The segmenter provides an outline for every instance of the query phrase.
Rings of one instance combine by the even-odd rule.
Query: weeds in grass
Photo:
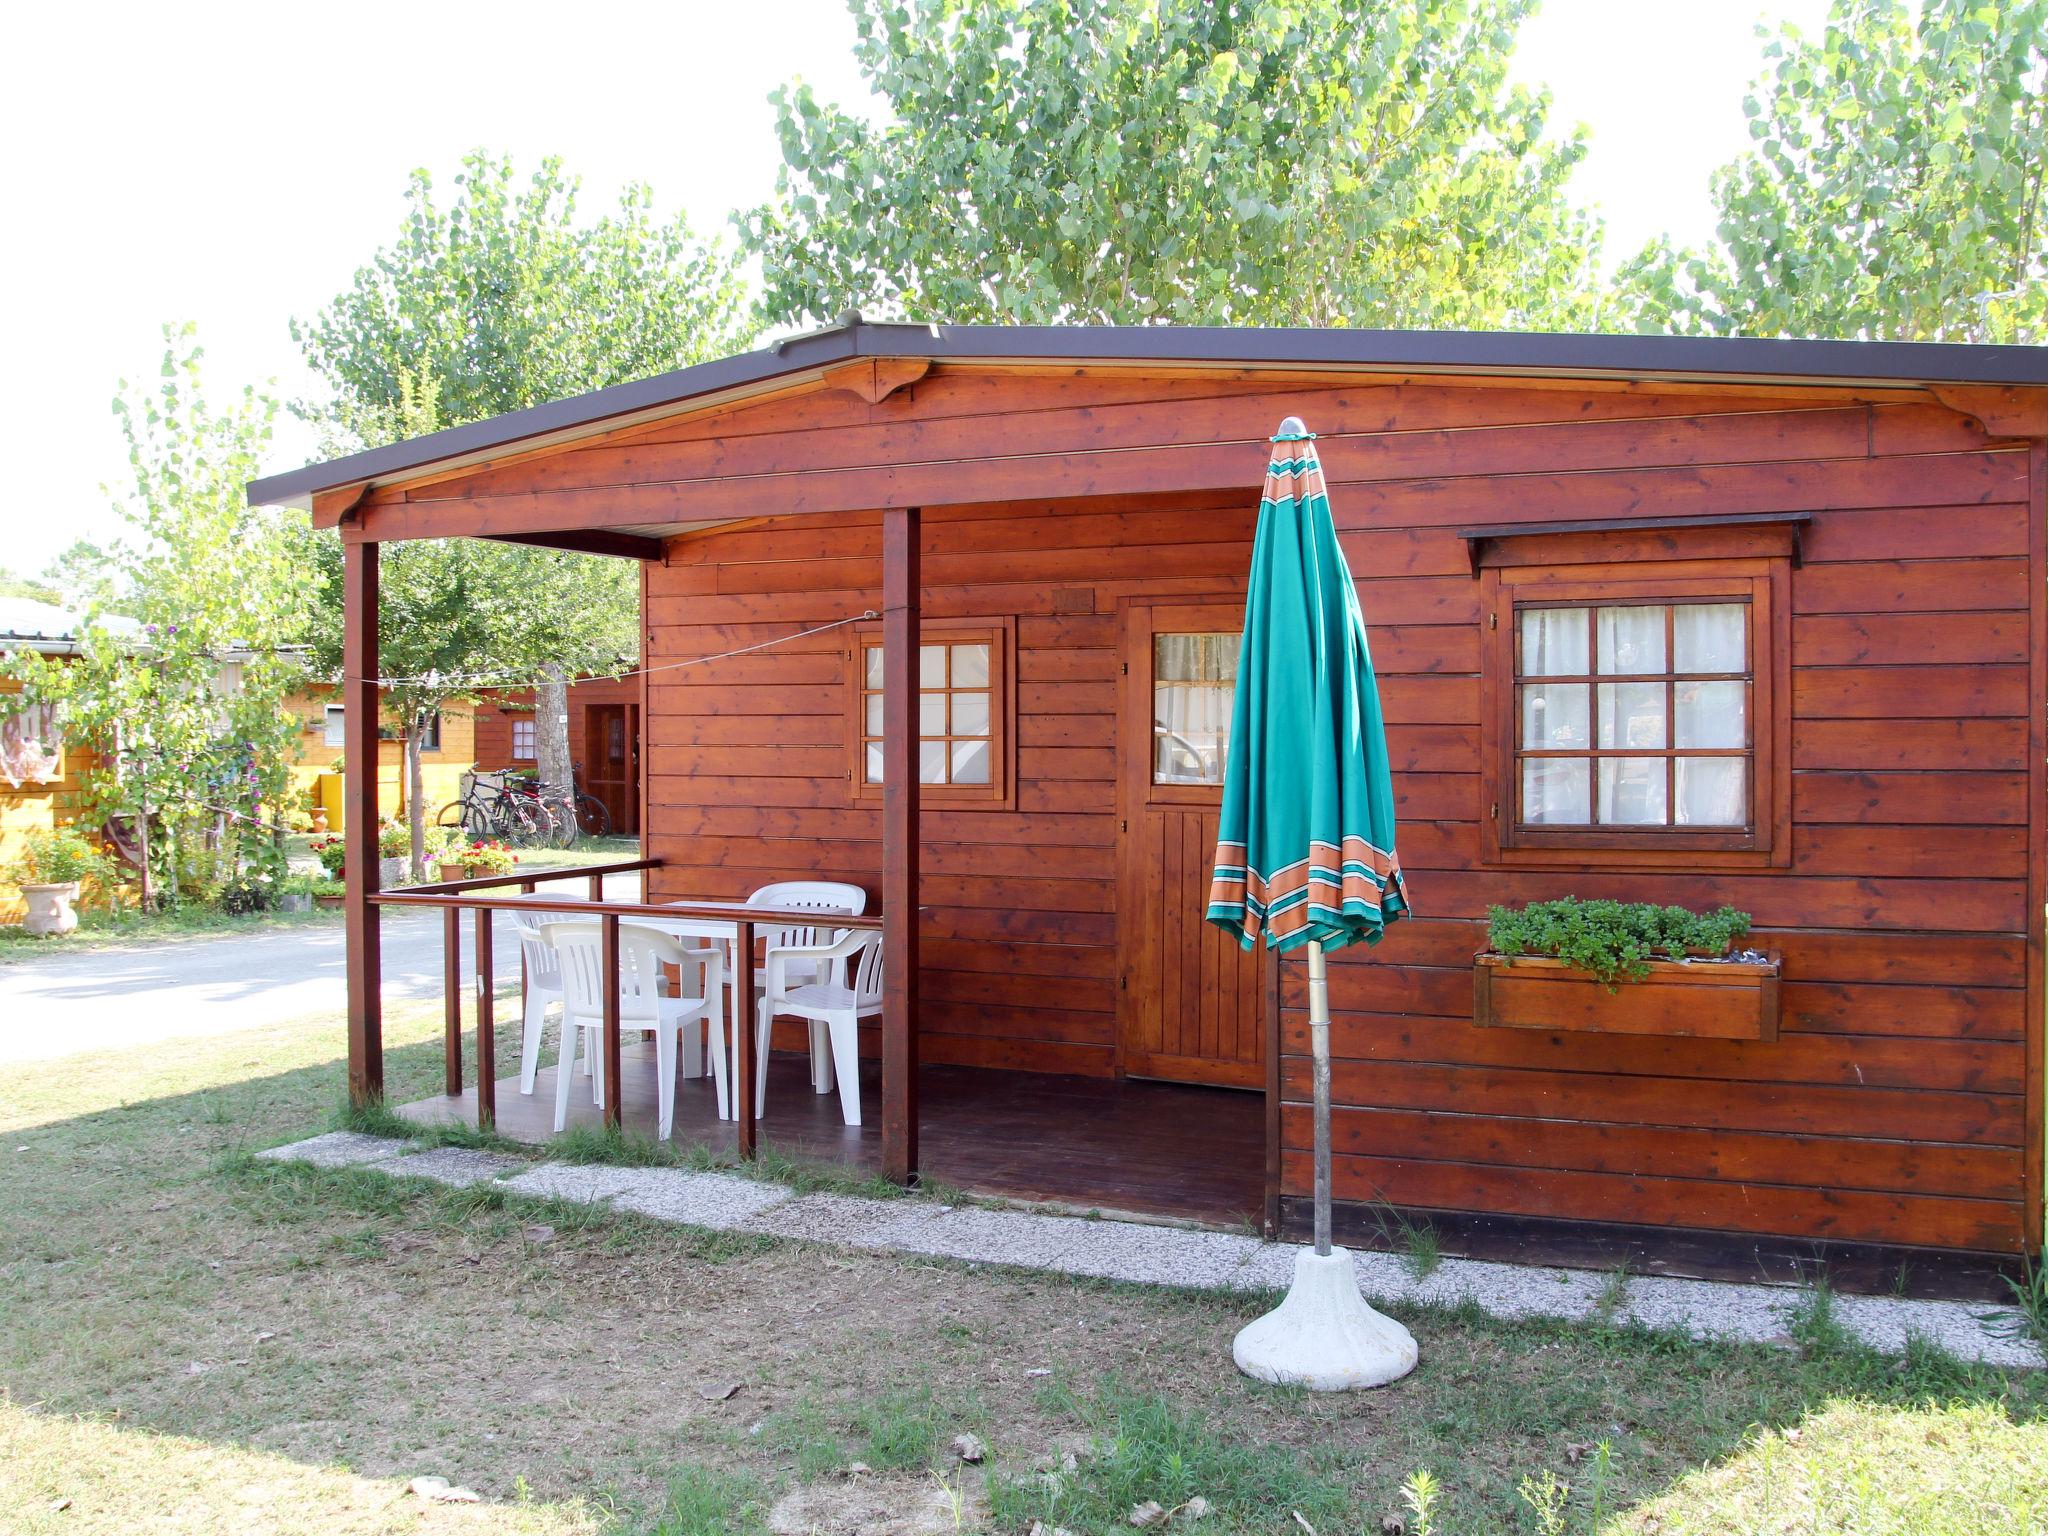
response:
[[[648,1536],[749,1536],[765,1530],[766,1495],[759,1481],[742,1473],[701,1467],[687,1467],[670,1476],[663,1506],[648,1531]]]
[[[848,1460],[843,1444],[834,1432],[826,1415],[816,1402],[803,1397],[791,1407],[770,1416],[765,1422],[763,1434],[770,1448],[781,1454],[794,1457],[798,1477],[804,1481],[815,1481],[839,1469]]]
[[[329,1129],[407,1141],[420,1148],[451,1147],[529,1156],[533,1150],[529,1145],[458,1122],[418,1122],[402,1116],[380,1098],[359,1105],[344,1099],[329,1119]]]
[[[1389,1248],[1400,1252],[1412,1276],[1418,1283],[1426,1279],[1440,1267],[1442,1258],[1439,1235],[1429,1220],[1412,1221],[1398,1209],[1380,1202],[1373,1207],[1373,1216],[1381,1242]]]
[[[1824,1275],[1803,1290],[1788,1319],[1788,1332],[1807,1356],[1839,1354],[1854,1347],[1851,1337],[1837,1315],[1835,1296]]]
[[[1201,1496],[1214,1512],[1202,1528],[1212,1532],[1276,1529],[1274,1511],[1297,1511],[1318,1530],[1345,1530],[1354,1505],[1340,1481],[1311,1470],[1290,1446],[1255,1443],[1218,1425],[1200,1410],[1180,1408],[1160,1395],[1135,1393],[1108,1379],[1089,1397],[1055,1386],[1042,1395],[1045,1402],[1078,1420],[1091,1436],[1089,1451],[1072,1472],[990,1477],[991,1510],[999,1529],[1027,1529],[1035,1519],[1051,1529],[1106,1530],[1127,1528],[1130,1510],[1150,1500],[1170,1510]]]
[[[1435,1513],[1441,1494],[1441,1487],[1434,1475],[1425,1468],[1416,1470],[1401,1486],[1401,1497],[1413,1520],[1412,1528],[1407,1536],[1436,1536]]]
[[[1603,1441],[1593,1450],[1592,1461],[1585,1480],[1587,1492],[1575,1522],[1572,1517],[1573,1485],[1559,1479],[1549,1467],[1523,1478],[1518,1486],[1518,1495],[1531,1512],[1541,1536],[1564,1536],[1575,1528],[1589,1536],[1597,1536],[1605,1523],[1608,1486],[1612,1469],[1611,1446]]]
[[[887,1393],[856,1410],[855,1426],[864,1443],[861,1459],[879,1471],[929,1468],[937,1464],[946,1441],[974,1414],[944,1412],[928,1387]]]
[[[681,1167],[705,1149],[662,1141],[609,1125],[573,1126],[555,1135],[544,1147],[548,1154],[560,1162],[582,1165],[599,1164],[628,1167]]]
[[[1595,1301],[1595,1311],[1600,1317],[1611,1320],[1621,1317],[1627,1304],[1630,1274],[1626,1260],[1622,1260],[1608,1274]]]
[[[2048,1348],[2048,1257],[2038,1264],[2031,1255],[2022,1257],[2022,1271],[2019,1278],[2005,1277],[2005,1282],[2012,1294],[2016,1315],[1993,1315],[1984,1319],[1987,1327],[1998,1336],[2008,1338],[2030,1338]]]

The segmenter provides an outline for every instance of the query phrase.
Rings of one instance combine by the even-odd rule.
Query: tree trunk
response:
[[[566,670],[558,664],[551,663],[543,668],[543,679],[535,689],[535,735],[536,768],[542,792],[550,803],[566,807],[573,815],[573,773],[569,737],[568,687]]]
[[[410,845],[410,872],[414,884],[426,881],[425,856],[425,826],[423,792],[422,737],[427,717],[424,713],[415,713],[407,719],[404,744],[407,779],[406,798]]]

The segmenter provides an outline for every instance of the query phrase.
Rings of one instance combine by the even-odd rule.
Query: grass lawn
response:
[[[342,1030],[331,1018],[16,1071],[0,1092],[0,1530],[28,1535],[135,1531],[740,1533],[780,1529],[1128,1532],[1134,1504],[1210,1505],[1164,1528],[1202,1533],[1333,1532],[1938,1533],[2038,1532],[2048,1520],[2048,1386],[2038,1374],[1965,1367],[1925,1349],[1896,1362],[1844,1345],[1817,1298],[1783,1348],[1701,1344],[1639,1332],[1404,1309],[1424,1348],[1417,1373],[1381,1393],[1325,1398],[1251,1384],[1229,1366],[1230,1337],[1268,1301],[1157,1291],[688,1230],[483,1192],[253,1161],[246,1152],[328,1124],[342,1089]],[[426,1093],[439,1070],[433,1008],[387,1015],[393,1097]],[[481,1504],[424,1504],[403,1488],[424,1473],[476,1489]],[[947,1446],[969,1430],[990,1447],[985,1469],[962,1469]],[[1415,1512],[1418,1472],[1435,1482],[1427,1521]]]

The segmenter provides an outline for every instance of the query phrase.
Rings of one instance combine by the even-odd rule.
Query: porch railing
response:
[[[369,894],[376,906],[439,908],[444,914],[444,1068],[446,1093],[453,1098],[463,1092],[461,992],[461,912],[474,911],[476,1083],[479,1129],[491,1130],[496,1120],[495,1038],[492,913],[505,910],[553,912],[599,919],[605,1004],[602,1032],[606,1125],[618,1129],[623,1120],[619,987],[621,918],[710,919],[734,923],[734,1104],[739,1154],[750,1158],[756,1150],[758,1129],[753,1084],[756,1051],[753,954],[756,927],[821,927],[817,910],[780,909],[733,902],[651,903],[645,900],[645,873],[663,865],[658,857],[540,872],[529,871],[440,882]],[[641,872],[642,901],[606,901],[601,891],[605,875]],[[551,897],[537,892],[539,883],[587,877],[589,898]],[[882,931],[882,913],[830,916],[828,927]],[[516,885],[520,895],[483,894]]]

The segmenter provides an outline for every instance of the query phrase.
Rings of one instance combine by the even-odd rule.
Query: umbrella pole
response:
[[[1308,946],[1308,988],[1312,1053],[1314,1155],[1314,1252],[1325,1257],[1331,1253],[1331,1213],[1332,1189],[1330,1019],[1326,959],[1321,942],[1312,940]]]

